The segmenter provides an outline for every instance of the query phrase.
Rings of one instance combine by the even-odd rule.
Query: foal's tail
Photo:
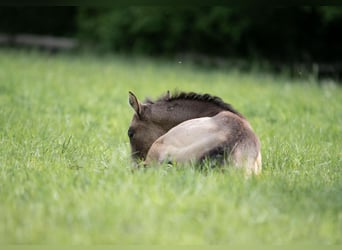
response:
[[[250,152],[242,152],[238,150],[235,150],[232,155],[233,159],[233,163],[236,167],[240,168],[244,168],[247,176],[254,175],[258,175],[261,173],[262,167],[262,159],[260,150],[256,151],[254,154]]]

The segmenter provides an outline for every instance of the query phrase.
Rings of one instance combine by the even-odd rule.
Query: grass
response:
[[[155,60],[144,58],[127,58],[120,56],[97,57],[92,55],[49,55],[37,52],[0,50],[0,244],[42,244],[49,243],[92,244],[168,244],[179,245],[194,244],[259,243],[282,244],[293,243],[342,244],[342,224],[342,88],[334,83],[318,84],[313,78],[291,80],[285,76],[275,76],[258,72],[242,73],[233,69],[209,70],[196,67],[186,62]],[[157,97],[169,90],[179,89],[187,91],[207,92],[221,97],[230,103],[248,118],[262,141],[263,173],[258,177],[246,179],[239,173],[232,170],[198,170],[194,166],[172,167],[167,166],[132,172],[129,157],[129,147],[126,132],[133,112],[128,104],[128,91],[132,90],[143,100],[146,96]]]

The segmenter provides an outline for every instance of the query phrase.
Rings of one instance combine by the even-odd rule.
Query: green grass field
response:
[[[302,243],[321,244],[342,244],[342,86],[330,83],[320,85],[312,78],[294,79],[257,72],[243,73],[233,69],[208,70],[185,63],[136,57],[79,55],[54,55],[24,51],[0,50],[0,244],[43,244],[67,243],[76,244],[171,244],[176,245],[261,243],[274,244]],[[127,131],[133,112],[128,104],[128,90],[133,91],[140,99],[160,97],[167,89],[209,93],[220,96],[248,118],[262,143],[263,171],[261,176],[246,179],[241,173],[231,170],[200,170],[193,166],[175,167],[164,166],[132,172]]]

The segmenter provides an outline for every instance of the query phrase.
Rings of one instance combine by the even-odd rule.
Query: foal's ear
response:
[[[135,95],[130,91],[129,92],[129,103],[133,109],[134,109],[138,116],[140,116],[141,112],[141,104]]]

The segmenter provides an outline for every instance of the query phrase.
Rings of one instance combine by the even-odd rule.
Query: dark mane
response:
[[[206,102],[214,104],[223,109],[231,112],[241,117],[243,117],[242,115],[229,104],[224,102],[220,97],[209,95],[211,94],[200,94],[193,92],[176,92],[171,95],[167,94],[165,95],[156,100],[156,102],[170,102],[176,100],[192,100]]]

